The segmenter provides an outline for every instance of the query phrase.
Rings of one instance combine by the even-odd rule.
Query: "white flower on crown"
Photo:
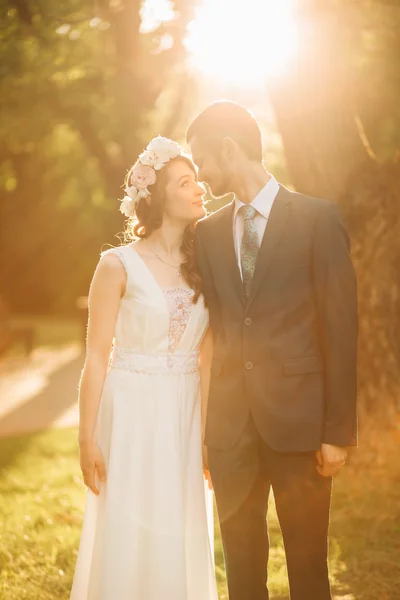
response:
[[[138,194],[138,190],[139,191],[134,185],[130,186],[126,186],[125,188],[125,191],[126,195],[130,197],[133,200],[135,200]]]
[[[145,198],[149,196],[150,192],[146,189],[139,190],[134,186],[130,186],[125,188],[126,195],[121,201],[120,208],[120,212],[129,218],[135,217],[136,213],[136,209],[137,205],[141,198]]]
[[[120,208],[120,212],[124,215],[129,218],[133,218],[135,216],[136,210],[136,203],[131,197],[127,196],[125,196],[121,201]]]
[[[169,161],[182,153],[182,148],[174,141],[161,136],[156,136],[148,145],[146,149],[139,157],[139,161],[144,165],[148,165],[157,171],[161,169]]]

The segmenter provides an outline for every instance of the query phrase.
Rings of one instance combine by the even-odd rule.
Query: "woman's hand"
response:
[[[85,484],[94,494],[99,495],[99,490],[96,486],[95,479],[96,470],[101,483],[106,481],[106,475],[104,459],[100,450],[94,442],[80,442],[80,464]]]

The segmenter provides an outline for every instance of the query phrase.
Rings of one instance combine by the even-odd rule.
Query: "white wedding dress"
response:
[[[126,293],[121,301],[115,332],[114,347],[101,398],[95,437],[106,461],[107,481],[100,484],[100,494],[96,497],[89,489],[78,557],[70,600],[218,600],[213,563],[213,539],[212,494],[205,485],[202,466],[198,353],[200,344],[208,325],[208,314],[201,297],[196,305],[192,303],[192,292],[184,288],[162,289],[141,257],[131,245],[108,250],[119,257],[127,273]]]

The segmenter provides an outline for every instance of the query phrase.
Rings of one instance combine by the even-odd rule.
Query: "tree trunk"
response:
[[[394,161],[390,164],[379,164],[370,150],[352,100],[350,61],[346,54],[348,47],[345,29],[334,14],[312,15],[318,21],[308,22],[308,30],[314,32],[309,44],[303,46],[291,73],[271,87],[270,94],[283,144],[290,176],[295,188],[300,192],[337,201],[347,222],[352,240],[352,254],[357,273],[359,290],[360,332],[359,355],[359,394],[361,407],[375,411],[384,406],[386,416],[396,409],[400,409],[400,270],[400,239],[399,222],[400,190],[400,165]]]

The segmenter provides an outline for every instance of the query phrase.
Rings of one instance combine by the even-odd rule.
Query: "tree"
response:
[[[85,293],[102,242],[110,241],[122,227],[122,218],[117,209],[125,172],[152,137],[166,126],[171,134],[184,108],[184,89],[188,77],[183,67],[186,26],[192,15],[192,3],[174,0],[172,18],[143,30],[143,2],[139,0],[99,0],[95,3],[73,0],[51,5],[43,0],[10,0],[7,7],[0,8],[3,35],[0,51],[0,110],[3,117],[0,128],[0,220],[8,225],[0,239],[0,251],[11,258],[0,265],[0,284],[15,310],[33,312],[68,310],[74,305],[76,296]]]
[[[395,2],[367,2],[351,3],[340,0],[330,3],[315,0],[298,2],[298,7],[303,36],[296,62],[291,72],[271,87],[271,99],[282,138],[289,171],[295,187],[302,192],[335,200],[340,204],[349,227],[352,239],[352,251],[358,277],[360,314],[359,377],[361,404],[368,410],[377,409],[381,406],[399,408],[400,374],[400,346],[399,342],[400,310],[400,238],[399,223],[400,189],[399,149],[400,143],[400,73],[398,69],[400,12]]]

